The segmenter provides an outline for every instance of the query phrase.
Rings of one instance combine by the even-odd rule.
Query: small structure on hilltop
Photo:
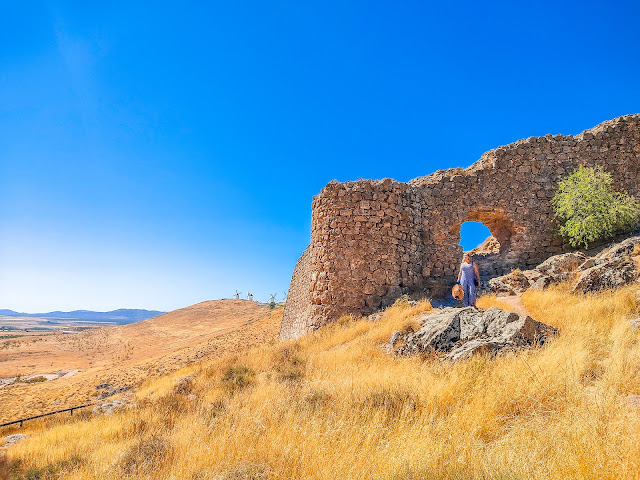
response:
[[[444,170],[403,183],[388,179],[379,181],[331,182],[313,199],[311,241],[295,266],[284,312],[280,336],[282,340],[299,337],[346,314],[370,314],[393,303],[401,294],[445,295],[453,283],[462,253],[460,242],[460,225],[467,220],[483,222],[499,244],[499,251],[491,261],[492,275],[501,275],[517,268],[525,269],[540,263],[550,256],[571,250],[570,245],[556,234],[556,224],[551,203],[559,179],[575,170],[579,165],[590,166],[600,165],[612,176],[617,187],[640,199],[640,114],[622,116],[603,123],[576,136],[550,135],[525,139],[487,152],[471,167]]]
[[[235,300],[239,300],[240,298],[240,296],[242,292],[238,292],[237,289],[235,294],[234,297]]]

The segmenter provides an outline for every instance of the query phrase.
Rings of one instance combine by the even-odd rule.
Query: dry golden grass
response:
[[[22,342],[18,347],[0,352],[0,377],[9,377],[20,373],[24,375],[50,373],[63,369],[81,369],[80,373],[68,378],[58,379],[48,382],[0,387],[0,423],[95,401],[96,385],[107,382],[115,387],[136,386],[149,377],[162,375],[198,361],[225,353],[244,350],[249,345],[255,345],[274,340],[277,336],[282,309],[271,311],[267,306],[240,300],[215,300],[203,302],[147,320],[128,325],[87,331],[76,335],[51,335],[37,342]]]
[[[9,449],[7,462],[20,461],[22,472],[53,472],[61,478],[240,479],[599,479],[640,478],[640,410],[627,402],[627,394],[640,394],[640,334],[628,324],[629,317],[638,313],[637,292],[631,288],[590,296],[576,297],[559,288],[525,294],[522,300],[533,317],[559,328],[561,333],[542,348],[494,358],[479,356],[452,365],[435,359],[393,358],[384,354],[379,345],[395,330],[403,329],[417,313],[430,310],[429,304],[393,306],[376,322],[347,318],[297,341],[261,346],[189,367],[170,376],[149,380],[137,393],[137,407],[112,416],[83,419],[52,426],[35,425],[26,430],[30,438]],[[192,374],[192,380],[174,380]]]

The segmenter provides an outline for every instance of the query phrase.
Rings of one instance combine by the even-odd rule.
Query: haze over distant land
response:
[[[0,316],[19,317],[30,317],[63,320],[79,320],[97,322],[105,322],[114,323],[121,325],[132,323],[151,318],[166,312],[152,310],[136,309],[120,309],[108,312],[97,312],[85,310],[78,310],[67,312],[58,311],[45,313],[21,313],[6,309],[0,309]]]
[[[617,116],[640,112],[640,2],[628,0],[614,2],[500,2],[312,2],[188,2],[178,8],[169,2],[3,2],[0,32],[0,305],[28,312],[78,309],[108,311],[127,305],[168,311],[208,299],[231,297],[236,290],[265,302],[273,292],[280,301],[289,285],[295,262],[309,242],[312,198],[330,181],[389,177],[404,182],[442,168],[467,167],[488,150],[531,136],[574,134]],[[486,239],[486,230],[463,239],[466,250]]]

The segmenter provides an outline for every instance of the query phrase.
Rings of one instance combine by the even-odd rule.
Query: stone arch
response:
[[[461,239],[459,244],[463,247],[463,252],[471,252],[478,253],[482,252],[487,253],[499,253],[500,249],[500,245],[498,241],[491,233],[488,227],[481,222],[471,221],[466,221],[462,223],[460,233]]]
[[[491,233],[497,240],[500,244],[500,255],[505,256],[511,250],[512,244],[512,239],[516,234],[516,229],[515,224],[507,212],[502,209],[495,209],[484,208],[480,209],[474,209],[467,214],[466,218],[457,225],[457,235],[460,236],[460,229],[463,222],[470,221],[479,222],[487,226]]]
[[[455,248],[457,252],[457,258],[462,258],[463,248],[459,244],[461,227],[464,222],[472,221],[481,223],[487,227],[492,235],[500,245],[499,253],[474,254],[474,262],[478,265],[482,278],[486,280],[492,277],[508,273],[517,264],[511,259],[519,259],[519,252],[514,248],[514,240],[517,248],[518,239],[523,229],[514,222],[508,212],[500,208],[483,208],[474,208],[457,219],[451,229],[454,236],[450,237],[455,244]]]

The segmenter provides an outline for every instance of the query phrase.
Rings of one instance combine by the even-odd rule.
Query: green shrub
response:
[[[616,235],[629,232],[638,226],[640,219],[640,204],[632,197],[623,192],[615,192],[612,187],[613,181],[611,176],[600,167],[592,168],[581,166],[560,182],[552,203],[556,216],[561,223],[560,233],[567,238],[573,247],[583,246],[587,248],[596,241],[610,238]]]
[[[39,377],[35,377],[25,380],[24,383],[32,384],[33,383],[40,383],[48,381],[46,380],[48,379],[42,376],[37,376]]]

